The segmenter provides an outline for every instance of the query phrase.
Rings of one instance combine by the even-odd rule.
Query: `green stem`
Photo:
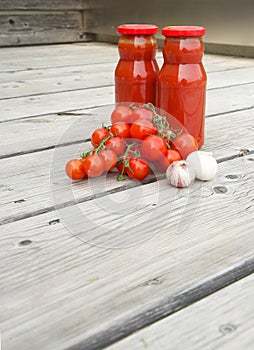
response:
[[[108,140],[112,137],[113,137],[113,134],[111,133],[109,133],[105,138],[100,141],[99,145],[96,149],[95,154],[97,154],[102,150],[105,148],[105,144],[107,141]]]
[[[138,143],[136,142],[134,142],[128,145],[127,146],[126,150],[124,154],[119,161],[121,161],[123,163],[123,167],[121,172],[117,177],[117,181],[123,181],[125,180],[124,173],[125,169],[127,168],[131,170],[129,164],[129,159],[127,157],[130,152],[134,154],[135,154],[135,151],[132,151],[131,148],[132,147]]]
[[[152,103],[148,103],[144,105],[144,107],[151,110],[154,114],[154,116],[151,121],[158,129],[158,134],[162,137],[169,139],[169,140],[174,139],[178,136],[177,132],[173,131],[166,117],[164,116],[162,116],[157,113],[155,108]]]

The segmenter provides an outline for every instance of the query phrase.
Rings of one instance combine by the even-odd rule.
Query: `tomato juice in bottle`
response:
[[[196,138],[200,147],[204,144],[204,128],[205,114],[206,92],[206,85],[207,77],[202,63],[202,59],[204,50],[204,46],[202,38],[206,31],[204,27],[192,26],[169,26],[162,29],[162,33],[165,37],[163,48],[163,52],[164,62],[162,67],[158,76],[157,89],[157,107],[167,112],[177,119],[187,130],[191,134]]]
[[[115,103],[126,102],[151,103],[155,105],[156,99],[156,82],[159,68],[155,58],[157,49],[157,43],[155,35],[158,31],[158,27],[150,24],[126,24],[118,26],[118,33],[121,35],[118,43],[118,47],[120,59],[115,70]]]

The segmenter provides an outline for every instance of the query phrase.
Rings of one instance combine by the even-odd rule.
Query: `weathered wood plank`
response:
[[[206,116],[210,116],[226,113],[242,109],[246,109],[253,108],[254,104],[253,105],[254,97],[254,83],[246,85],[245,89],[244,86],[237,86],[227,87],[219,89],[208,90],[207,93]]]
[[[62,120],[63,116],[54,116],[54,123],[51,116],[41,119],[36,118],[25,120],[16,127],[18,136],[7,137],[12,129],[11,124],[9,129],[2,129],[5,136],[1,141],[0,148],[4,152],[19,151],[24,148],[24,136],[28,128],[32,133],[27,137],[26,146],[32,153],[0,160],[1,174],[2,178],[0,192],[2,200],[0,206],[1,222],[7,222],[41,212],[53,206],[51,195],[53,189],[62,193],[62,202],[68,202],[65,195],[69,190],[69,182],[64,173],[66,161],[80,155],[81,151],[90,148],[90,143],[85,144],[82,140],[88,139],[92,131],[103,122],[108,122],[110,113],[107,113],[108,119],[90,109],[90,114],[82,116],[65,116],[65,124]],[[254,109],[247,113],[243,112],[208,118],[206,132],[207,136],[204,149],[212,152],[217,159],[235,157],[242,154],[242,149],[254,150],[253,126],[254,120]],[[73,196],[80,201],[91,196],[90,188],[84,183],[78,183],[73,186]],[[115,181],[115,174],[107,180],[107,191],[124,185]],[[100,193],[103,182],[99,179],[94,184],[94,193]],[[55,141],[64,146],[54,150]],[[38,134],[45,134],[45,138],[38,138]],[[42,146],[46,147],[46,151],[39,151]],[[38,147],[38,152],[32,152]],[[51,179],[56,176],[55,182]],[[50,177],[48,169],[52,172]],[[242,122],[239,126],[239,118]],[[108,106],[109,112],[112,107]],[[56,186],[51,187],[54,182]],[[15,167],[16,171],[12,172]]]
[[[249,84],[254,82],[254,67],[245,67],[241,69],[240,69],[224,71],[223,73],[221,72],[210,72],[208,75],[207,89],[218,89],[224,87]]]
[[[0,100],[0,108],[2,108],[2,114],[0,120],[1,121],[30,117],[30,116],[43,115],[51,113],[57,113],[68,110],[79,109],[109,104],[114,102],[114,90],[112,86],[107,87],[97,87],[89,89],[70,91],[52,94],[49,94],[24,97],[12,99]]]
[[[50,45],[33,46],[33,54],[31,57],[31,47],[24,46],[17,48],[12,47],[10,48],[1,48],[0,53],[1,60],[0,63],[0,72],[8,72],[12,73],[18,70],[28,70],[43,69],[67,66],[71,68],[76,65],[95,64],[97,63],[110,62],[114,61],[117,56],[117,53],[115,45],[95,43],[89,43],[68,44]],[[47,57],[47,60],[42,60],[41,57]],[[18,49],[18,56],[16,53]]]
[[[252,216],[253,210],[253,197],[249,191],[253,178],[254,164],[243,157],[221,164],[217,181],[210,183],[205,183],[201,192],[199,181],[191,188],[192,200],[186,202],[188,190],[176,191],[163,185],[160,189],[160,198],[155,207],[150,206],[154,202],[155,184],[151,184],[143,194],[141,207],[137,209],[140,193],[133,189],[131,195],[135,204],[132,211],[126,216],[133,219],[126,224],[135,242],[139,243],[143,232],[153,234],[159,226],[159,232],[154,238],[125,249],[105,249],[83,243],[67,232],[62,221],[49,225],[50,220],[59,219],[59,211],[38,216],[25,220],[2,226],[1,240],[2,244],[1,254],[5,259],[5,264],[1,272],[1,296],[2,337],[3,345],[11,350],[19,348],[34,349],[63,349],[77,344],[76,348],[99,349],[143,326],[146,322],[158,319],[175,311],[174,300],[178,300],[177,308],[181,308],[190,295],[193,288],[199,285],[200,299],[203,291],[214,287],[214,278],[220,279],[220,288],[234,279],[241,277],[238,273],[231,274],[232,268],[236,271],[254,255],[252,249],[254,242]],[[102,224],[99,230],[104,236],[104,247],[127,237],[129,232],[122,227],[117,227],[117,220],[126,222],[129,218],[117,218],[109,224],[107,211],[114,208],[114,201],[118,199],[116,193],[103,211],[100,202],[91,207],[89,203],[83,203],[80,207],[83,212],[97,220],[93,224]],[[242,178],[233,180],[224,176],[233,170],[241,172]],[[153,227],[143,220],[145,213],[153,216]],[[91,225],[82,219],[78,224],[82,232]],[[227,192],[217,191],[215,185],[226,186]],[[195,201],[195,193],[199,200]],[[69,210],[62,214],[68,215]]]
[[[0,120],[4,121],[29,117],[37,115],[42,115],[66,111],[76,110],[96,105],[109,104],[114,102],[114,87],[110,85],[110,87],[79,90],[52,94],[48,94],[29,97],[24,97],[2,100],[0,102],[1,116]],[[217,89],[207,91],[207,110],[206,114],[209,116],[212,115],[225,113],[253,107],[254,93],[254,83],[246,85],[249,89],[244,89],[243,86],[238,86],[226,87],[219,90]],[[11,103],[12,108],[9,107]]]
[[[56,43],[76,41],[86,41],[92,38],[83,34],[87,25],[83,21],[83,14],[79,11],[73,11],[57,12],[53,11],[47,12],[42,11],[38,13],[34,12],[27,12],[23,11],[19,13],[16,12],[0,13],[0,46],[26,45],[52,43]]]
[[[5,78],[0,84],[0,90],[1,92],[0,99],[10,98],[23,96],[54,93],[55,92],[67,91],[97,87],[101,87],[107,85],[113,85],[113,71],[115,67],[115,63],[108,62],[110,63],[98,63],[93,65],[89,65],[70,67],[63,67],[45,70],[28,71],[24,72],[16,72],[11,75],[13,80],[4,82]]]
[[[110,124],[110,113],[113,108],[109,105],[95,109],[87,109],[68,113],[52,114],[39,117],[16,120],[1,124],[0,153],[0,158],[36,151],[41,149],[52,148],[57,145],[81,141],[90,138],[91,132],[103,123]],[[253,137],[254,109],[221,115],[206,119],[205,138],[205,144],[203,148],[209,150],[213,150],[214,154],[217,158],[231,156],[238,153],[240,149],[245,148],[253,149]],[[104,114],[99,112],[103,108]],[[40,133],[43,137],[37,138]],[[24,137],[27,139],[24,144]],[[216,133],[216,139],[213,137]],[[11,134],[16,136],[10,137]]]
[[[43,11],[39,13],[35,13],[30,11],[24,11],[18,12],[14,12],[8,12],[8,14],[4,12],[0,12],[0,22],[1,34],[6,33],[10,35],[14,32],[30,32],[38,30],[49,30],[58,29],[62,30],[67,29],[82,30],[82,22],[81,13],[78,11]]]
[[[65,65],[70,66],[91,63],[110,61],[116,63],[119,57],[116,45],[92,42],[91,43],[62,44],[57,46],[47,45],[33,47],[32,52],[30,47],[19,47],[18,50],[18,55],[13,53],[16,52],[17,48],[2,48],[0,53],[1,57],[0,64],[0,73],[4,71],[26,70],[27,68],[32,69],[39,69],[51,67],[56,67]],[[218,71],[222,71],[236,69],[243,67],[253,67],[253,60],[246,58],[232,57],[206,54],[204,57],[204,62],[207,72]],[[161,66],[163,60],[161,50],[157,54],[158,63]],[[41,61],[41,57],[46,55],[49,59]],[[27,57],[29,57],[29,62],[27,61]]]
[[[118,56],[116,46],[111,44],[89,43],[80,43],[79,45],[71,44],[49,45],[34,46],[32,51],[31,47],[7,48],[1,48],[0,53],[1,60],[0,61],[0,71],[1,75],[7,73],[13,73],[16,71],[29,71],[39,69],[44,69],[60,67],[70,67],[90,64],[94,64],[106,62],[116,62]],[[46,57],[47,59],[42,60],[42,57]],[[9,75],[7,76],[11,79],[13,78]],[[16,53],[18,49],[18,54]]]
[[[239,57],[210,54],[205,54],[203,59],[204,65],[206,69],[207,72],[214,71],[223,71],[235,69],[240,69],[243,67],[252,67],[253,65],[253,59],[249,58]]]
[[[99,64],[94,65],[56,68],[45,71],[46,70],[37,70],[36,73],[32,71],[27,71],[26,74],[19,72],[16,73],[17,77],[12,76],[19,79],[10,82],[0,83],[0,99],[39,95],[40,94],[47,94],[65,91],[71,91],[104,86],[109,85],[113,85],[113,72],[115,67],[115,63],[105,63]]]
[[[253,335],[254,321],[253,317],[254,309],[254,297],[253,293],[254,285],[254,274],[245,278],[181,311],[155,324],[140,331],[107,349],[111,350],[130,349],[134,350],[147,348],[152,350],[159,349],[172,349],[176,350],[185,349],[218,349],[223,350],[230,349],[234,350],[245,349],[252,349],[254,341],[254,333]]]
[[[116,64],[115,62],[104,63],[106,62],[89,65],[70,67],[60,67],[46,70],[42,69],[34,71],[18,71],[4,76],[0,83],[0,99],[8,98],[12,98],[28,95],[34,95],[42,93],[51,93],[69,90],[82,89],[90,87],[95,87],[97,84],[101,86],[114,84],[114,71]],[[208,89],[216,89],[229,86],[240,85],[254,83],[254,67],[244,67],[243,69],[233,70],[223,72],[223,79],[220,77],[222,76],[221,72],[210,72],[208,75]]]
[[[77,10],[92,9],[106,6],[105,2],[100,0],[95,2],[90,0],[21,0],[23,1],[17,0],[11,0],[13,1],[5,0],[1,0],[0,5],[0,9],[5,11],[10,10]]]
[[[69,347],[95,349],[102,348],[137,329],[141,328],[254,271],[253,260],[253,190],[254,163],[252,155],[219,164],[219,173],[214,181],[207,183],[197,182],[188,189],[180,191],[166,186],[165,180],[140,186],[129,190],[116,191],[117,184],[113,178],[106,184],[96,180],[85,187],[81,182],[71,185],[63,171],[66,158],[80,152],[79,144],[62,148],[64,155],[51,159],[56,169],[54,178],[49,177],[51,150],[1,160],[1,199],[4,204],[1,208],[1,218],[11,217],[19,220],[1,226],[1,254],[2,268],[0,274],[1,282],[1,329],[4,347],[10,349],[61,349]],[[245,91],[246,99],[240,91],[244,86],[233,87],[227,87],[226,99],[229,93],[242,95],[234,106],[234,96],[230,96],[230,103],[223,101],[216,107],[210,107],[211,115],[217,109],[219,115],[208,119],[212,129],[207,128],[207,147],[223,157],[238,154],[241,147],[253,149],[253,109],[249,109],[253,90]],[[73,119],[77,120],[79,116],[63,115],[57,115],[23,119],[2,124],[4,133],[9,130],[10,138],[15,139],[15,133],[22,133],[29,146],[27,151],[36,151],[36,147],[49,147],[57,142],[56,138],[66,130],[70,142],[77,141],[76,132],[72,133],[69,128]],[[108,96],[95,96],[96,93],[105,93],[105,88],[83,90],[90,93],[82,97],[87,107],[109,101],[113,95],[112,90],[107,90]],[[56,107],[48,94],[42,102],[46,111]],[[54,211],[51,193],[56,204],[71,200],[68,207]],[[23,114],[24,108],[15,104],[15,99],[9,99],[9,107],[15,115],[15,108],[22,108],[19,112]],[[34,111],[38,114],[38,105],[33,109],[32,102],[30,108],[25,108],[26,116],[32,116]],[[245,112],[229,114],[229,106],[233,107],[246,108]],[[91,115],[86,115],[90,129],[99,120]],[[73,99],[75,95],[52,94],[58,105],[57,95],[61,95],[62,105],[65,98]],[[223,94],[224,89],[215,90],[215,96],[211,101],[216,105],[220,100],[216,95]],[[19,147],[22,141],[19,135],[13,149],[7,139],[11,152]],[[43,49],[41,48],[41,57],[35,52],[34,65],[39,67]],[[26,64],[23,58],[12,63],[17,68]],[[219,59],[217,69],[228,69],[227,64]],[[100,51],[101,58],[113,59],[104,49]],[[93,56],[98,58],[95,45],[88,59],[92,63]],[[64,63],[76,62],[71,54],[63,59]],[[57,64],[57,51],[52,50],[52,63]],[[78,98],[74,101],[67,101],[76,109],[80,102]],[[82,197],[87,200],[71,206]],[[83,132],[81,122],[78,129],[83,135],[88,129]],[[226,80],[233,84],[230,73]],[[225,105],[227,114],[220,115]],[[85,244],[84,240],[102,247]],[[8,66],[8,57],[4,56],[6,67]],[[124,249],[109,249],[115,245]],[[36,124],[35,120],[41,121],[41,128]],[[219,76],[214,81],[217,89]],[[112,189],[111,193],[105,193],[105,189]],[[13,129],[5,129],[8,123]],[[77,58],[79,51],[74,50]],[[132,243],[131,249],[126,248]]]
[[[41,69],[21,70],[16,71],[9,73],[4,72],[0,73],[1,79],[0,83],[2,88],[4,85],[6,89],[6,84],[10,84],[15,82],[19,83],[24,82],[22,83],[32,84],[35,80],[39,80],[43,81],[49,79],[55,78],[56,80],[61,78],[61,77],[65,78],[69,77],[71,79],[73,75],[77,79],[79,74],[83,74],[88,72],[93,73],[97,72],[98,74],[98,69],[102,68],[102,66],[106,73],[109,69],[108,67],[114,67],[116,63],[112,62],[94,62],[94,64],[90,63],[81,65],[68,66],[56,67],[50,67]],[[36,84],[34,84],[34,88],[36,88]],[[97,65],[98,67],[96,71]]]

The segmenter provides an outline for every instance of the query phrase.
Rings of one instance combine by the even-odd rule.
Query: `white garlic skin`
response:
[[[194,168],[196,178],[203,181],[207,181],[211,180],[215,177],[217,173],[218,165],[216,160],[212,155],[212,153],[203,151],[196,151],[189,154],[186,159],[186,162]]]
[[[176,161],[171,164],[168,168],[166,172],[166,176],[168,180],[172,186],[181,188],[186,187],[188,187],[194,181],[195,177],[195,172],[192,166],[188,165],[185,160],[179,160],[181,161]]]

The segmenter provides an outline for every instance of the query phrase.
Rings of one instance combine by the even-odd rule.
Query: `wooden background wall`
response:
[[[91,36],[88,32],[88,28],[93,28],[93,12],[103,6],[104,1],[80,0],[0,0],[0,46],[24,45],[37,44],[61,43],[65,42],[86,41],[91,40]]]

